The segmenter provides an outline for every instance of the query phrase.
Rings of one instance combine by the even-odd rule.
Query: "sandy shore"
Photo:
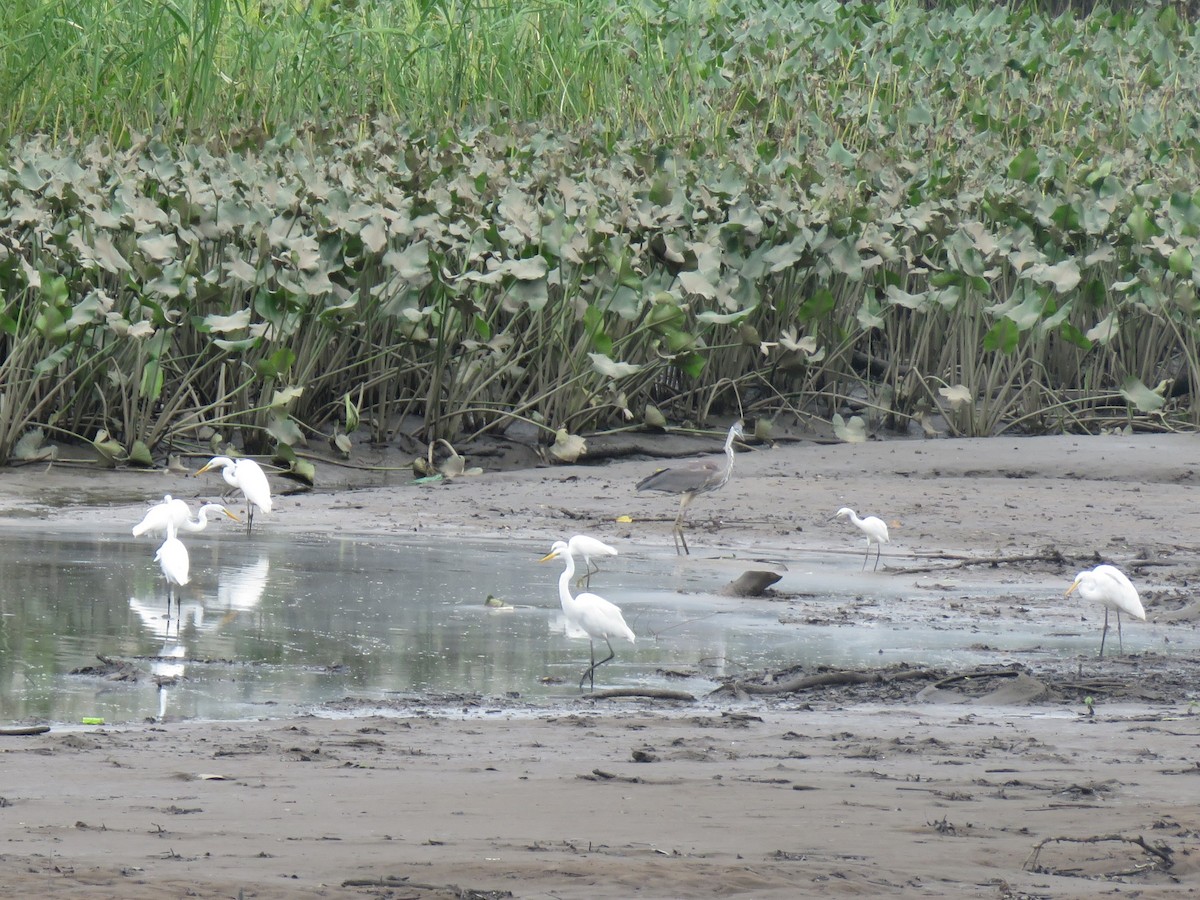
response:
[[[995,897],[1194,896],[1200,877],[1200,721],[1195,656],[1146,653],[1022,666],[1020,681],[1052,688],[984,695],[918,681],[676,705],[635,699],[579,701],[557,708],[398,706],[393,715],[54,729],[44,735],[0,737],[1,896],[126,897],[785,897],[808,896]],[[1023,578],[1070,580],[1077,569],[1104,559],[1122,565],[1141,587],[1154,628],[1195,641],[1190,585],[1200,572],[1200,492],[1195,471],[1196,437],[1175,435],[1038,438],[760,447],[741,454],[730,485],[693,506],[689,565],[707,565],[715,556],[781,557],[809,550],[861,552],[859,541],[825,520],[842,504],[886,516],[894,534],[879,577],[913,580],[918,567],[970,565],[976,558],[1014,560],[981,568],[1010,587],[1029,616],[1084,618],[1099,632],[1096,610],[1063,610],[1061,597],[1023,597]],[[632,485],[657,464],[642,458],[599,465],[494,471],[442,485],[411,486],[407,474],[321,467],[321,490],[286,495],[255,527],[379,534],[511,535],[548,541],[582,530],[677,566],[670,535],[673,499],[633,493]],[[154,495],[196,496],[205,486],[179,475],[56,468],[0,471],[0,523],[46,527],[97,510],[130,522]],[[1094,688],[1092,714],[1066,683],[1078,675]]]

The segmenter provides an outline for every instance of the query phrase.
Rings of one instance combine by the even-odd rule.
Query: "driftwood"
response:
[[[1048,547],[1040,551],[1009,556],[978,557],[960,554],[942,553],[921,554],[922,556],[955,561],[947,563],[889,569],[894,574],[904,575],[946,571],[976,566],[996,567],[1033,562],[1051,563],[1057,565],[1066,565],[1069,561],[1056,548]]]
[[[773,694],[790,693],[817,687],[850,685],[872,683],[886,683],[918,679],[931,679],[941,674],[935,669],[913,669],[898,671],[893,673],[848,670],[801,676],[782,682],[771,684],[748,683],[736,681],[715,690],[712,694],[732,693],[736,695],[747,694]]]
[[[695,702],[696,698],[688,692],[666,689],[644,688],[615,688],[593,692],[588,695],[591,699],[641,698],[690,702]]]
[[[1118,834],[1111,834],[1079,838],[1073,837],[1057,837],[1045,838],[1035,846],[1023,865],[1023,869],[1054,874],[1053,870],[1045,870],[1038,866],[1038,858],[1042,849],[1049,843],[1086,843],[1119,842],[1134,844],[1152,856],[1157,858],[1162,864],[1161,868],[1168,869],[1173,866],[1173,850],[1165,845],[1157,847],[1150,845],[1140,835],[1133,838]],[[1158,867],[1157,863],[1152,862],[1151,866]]]
[[[51,731],[50,726],[46,725],[38,725],[36,726],[28,726],[0,727],[0,736],[23,736],[43,734]]]

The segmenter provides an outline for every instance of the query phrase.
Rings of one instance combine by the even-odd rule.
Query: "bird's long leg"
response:
[[[594,673],[597,667],[606,663],[615,658],[615,652],[608,637],[604,637],[609,650],[609,655],[601,660],[596,661],[594,655],[594,642],[593,646],[592,663],[587,673],[585,673],[585,677],[589,677],[591,686],[591,690],[594,690]],[[583,679],[581,678],[580,685],[581,690]]]
[[[1121,627],[1121,621],[1120,610],[1116,610],[1116,615],[1118,626],[1119,646],[1121,654],[1124,655],[1123,646],[1123,639]]]
[[[248,535],[252,532],[253,517],[254,511],[254,505],[247,497],[247,524],[246,531]]]
[[[691,493],[684,493],[681,499],[679,511],[674,526],[674,535],[676,538],[676,546],[678,556],[681,543],[685,554],[690,555],[690,550],[687,545],[683,529],[684,521],[687,507],[695,495]]]
[[[594,640],[590,639],[589,641],[591,654],[590,657],[591,664],[588,668],[581,676],[578,689],[583,690],[583,684],[585,680],[590,678],[591,682],[590,689],[594,691],[594,671],[596,666],[594,648]]]
[[[1105,606],[1105,617],[1100,648],[1099,657],[1103,658],[1104,646],[1107,633],[1109,628],[1108,619],[1108,610]]]
[[[593,565],[590,559],[585,559],[585,563],[586,571],[575,580],[576,587],[582,585],[590,589],[590,579],[591,575],[599,571],[599,567]]]
[[[865,567],[869,557],[870,541],[868,540],[866,544],[866,553],[864,557],[864,561],[860,571],[865,571]]]
[[[875,565],[873,571],[877,571],[880,560],[881,554],[881,544],[877,544],[877,556]],[[868,547],[868,554],[869,552],[869,545]]]

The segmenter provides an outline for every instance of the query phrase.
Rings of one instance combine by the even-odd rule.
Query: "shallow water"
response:
[[[529,542],[464,543],[451,547],[442,539],[285,535],[265,530],[248,539],[231,527],[184,536],[191,555],[192,582],[180,590],[180,612],[167,618],[165,584],[152,556],[161,538],[131,538],[124,529],[107,533],[53,530],[32,522],[32,530],[0,529],[0,721],[69,722],[95,716],[111,723],[156,718],[230,719],[289,714],[348,696],[373,701],[417,693],[504,695],[539,701],[579,697],[578,680],[589,659],[587,638],[568,637],[557,599],[558,561],[538,565],[547,547]],[[871,667],[892,662],[959,665],[998,661],[997,653],[1095,653],[1100,617],[1083,624],[1061,616],[1049,628],[1035,610],[1013,610],[1014,593],[1055,609],[1064,585],[1051,581],[1001,586],[970,583],[968,573],[945,579],[860,573],[854,555],[790,559],[777,591],[793,595],[786,600],[724,598],[718,590],[747,569],[768,567],[752,560],[679,558],[668,553],[608,559],[590,589],[621,605],[638,643],[614,642],[617,658],[598,670],[597,686],[671,687],[703,694],[722,676],[805,663]],[[97,655],[129,662],[140,677],[126,681],[69,672],[98,663]],[[1159,646],[1155,628],[1135,622],[1124,630],[1127,651]],[[1171,647],[1184,653],[1197,645],[1194,629]],[[490,594],[513,607],[502,611],[484,606]]]

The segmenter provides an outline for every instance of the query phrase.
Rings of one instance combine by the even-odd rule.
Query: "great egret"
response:
[[[227,457],[219,456],[212,459],[194,474],[198,475],[219,468],[226,483],[232,487],[242,491],[247,501],[247,533],[251,533],[255,506],[267,514],[273,509],[269,483],[264,472],[256,461],[244,458],[236,460]]]
[[[159,564],[163,574],[167,581],[168,616],[169,618],[173,596],[173,585],[182,586],[190,581],[190,561],[187,549],[182,541],[178,539],[174,525],[167,524],[167,538],[157,551],[154,558]]]
[[[592,562],[593,558],[618,555],[618,551],[613,547],[599,540],[586,535],[578,534],[571,537],[566,543],[573,555],[578,555],[583,559],[585,567],[585,573],[576,580],[576,586],[583,583],[590,587],[590,576],[599,571],[599,567]]]
[[[549,554],[542,558],[542,562],[561,557],[565,564],[564,571],[559,580],[559,594],[563,610],[569,622],[587,632],[591,649],[591,664],[581,677],[579,687],[582,691],[584,681],[589,680],[594,691],[594,672],[598,666],[608,662],[616,656],[611,644],[611,637],[621,637],[635,643],[635,635],[626,623],[619,607],[598,595],[585,592],[573,598],[570,592],[570,584],[575,572],[575,564],[573,554],[566,542],[559,541],[553,545]],[[598,638],[604,639],[610,652],[608,656],[598,662],[595,657],[594,642]]]
[[[866,535],[867,547],[866,554],[862,568],[865,572],[865,566],[869,556],[870,547],[874,544],[877,548],[877,557],[873,571],[877,571],[881,553],[881,544],[890,542],[887,526],[883,520],[875,516],[859,517],[853,509],[844,507],[837,511],[831,520],[846,518]]]
[[[1145,622],[1146,614],[1137,590],[1125,574],[1112,565],[1102,564],[1093,569],[1079,572],[1063,596],[1068,596],[1076,589],[1085,600],[1102,604],[1106,610],[1099,655],[1102,659],[1106,635],[1109,628],[1108,621],[1109,610],[1115,611],[1117,616],[1119,644],[1123,654],[1123,638],[1121,632],[1121,611]]]
[[[673,534],[678,555],[682,543],[683,552],[690,554],[683,531],[683,523],[687,507],[697,495],[717,490],[725,485],[731,476],[734,460],[734,440],[744,436],[742,420],[738,420],[730,428],[724,445],[725,461],[723,466],[711,460],[698,461],[679,466],[661,469],[639,481],[636,486],[637,492],[647,490],[681,494],[680,506],[674,525]]]
[[[150,508],[142,520],[132,528],[132,534],[136,537],[149,532],[166,531],[168,524],[173,525],[178,531],[197,532],[204,530],[208,524],[208,515],[220,513],[235,521],[239,521],[238,517],[220,504],[212,503],[202,505],[199,509],[196,517],[192,518],[186,502],[168,495],[164,496],[163,501]]]

